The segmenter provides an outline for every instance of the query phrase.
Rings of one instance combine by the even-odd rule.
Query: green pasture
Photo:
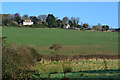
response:
[[[25,54],[24,55],[29,53],[29,49],[34,49],[38,51],[39,53],[44,54],[50,54],[56,51],[50,49],[48,48],[54,44],[61,44],[62,46],[63,47],[58,50],[55,52],[59,54],[72,55],[76,55],[80,54],[85,55],[89,54],[95,55],[99,54],[104,55],[114,55],[118,54],[118,33],[116,32],[101,32],[83,31],[79,31],[63,29],[43,28],[21,28],[7,27],[3,27],[2,30],[2,36],[8,37],[6,39],[6,44],[13,44],[13,45],[10,50],[15,48],[16,51],[21,52],[21,54]],[[116,79],[120,73],[118,67],[118,60],[120,59],[95,59],[97,58],[87,59],[72,60],[58,61],[52,61],[46,60],[42,58],[39,62],[35,61],[35,66],[31,66],[30,69],[31,70],[36,71],[36,73],[29,77],[37,78],[36,79],[40,80],[40,78],[52,78],[50,79],[56,78],[60,79],[61,78],[65,77],[65,76],[69,78],[113,78],[116,80]],[[18,49],[14,44],[23,46],[22,48],[18,47]],[[31,48],[29,47],[23,47],[26,46],[32,46]],[[24,57],[27,61],[27,59],[25,56]],[[14,59],[10,57],[8,57],[11,59]],[[29,56],[28,55],[28,60],[29,60]],[[8,56],[11,55],[10,53]],[[66,73],[66,74],[63,73],[67,72]]]
[[[43,28],[19,28],[9,27],[6,27],[2,28],[2,35],[6,37],[7,37],[7,43],[11,43],[23,45],[31,45],[35,47],[39,52],[44,54],[48,54],[53,52],[53,50],[50,50],[49,47],[54,44],[59,43],[57,44],[62,44],[62,47],[59,51],[58,49],[58,53],[65,54],[98,54],[109,54],[113,55],[118,53],[118,33],[116,32],[101,32],[83,31],[79,31],[63,29],[59,29]]]

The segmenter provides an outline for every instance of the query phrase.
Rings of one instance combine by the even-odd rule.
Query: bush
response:
[[[57,54],[52,54],[50,55],[44,55],[44,57],[43,58],[47,60],[56,61],[63,60],[61,61],[69,59],[71,57],[67,55]]]
[[[64,75],[64,78],[67,78],[66,73],[72,72],[72,68],[70,63],[62,63],[62,67]]]
[[[8,80],[13,79],[18,79],[18,80],[22,78],[28,78],[34,73],[28,72],[26,71],[31,71],[31,67],[35,65],[35,61],[34,60],[40,57],[39,56],[39,55],[33,47],[18,46],[16,45],[5,45],[4,47],[3,45],[2,52],[2,62],[3,60],[2,67],[3,65],[2,71],[3,73],[2,74],[3,80],[6,79],[10,79]]]
[[[54,49],[55,51],[60,49],[61,47],[62,49],[62,45],[60,44],[54,44],[48,49]]]
[[[11,21],[10,26],[18,26],[18,23],[15,21]]]
[[[62,68],[64,73],[72,72],[72,68],[70,64],[71,63],[62,63]]]
[[[84,28],[82,28],[82,31],[86,31],[86,29]]]

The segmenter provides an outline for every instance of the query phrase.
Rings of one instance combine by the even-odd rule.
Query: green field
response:
[[[40,28],[11,28],[5,27],[7,28],[2,28],[3,34],[3,36],[7,37],[7,43],[11,43],[25,45],[31,45],[35,47],[40,53],[44,54],[48,54],[52,52],[53,51],[49,49],[50,46],[57,43],[60,44],[62,44],[62,48],[58,51],[58,53],[63,54],[69,55],[70,54],[107,54],[114,55],[118,54],[118,33],[116,32],[101,32],[83,31],[78,31],[72,30],[58,29]]]
[[[72,79],[76,78],[79,80],[83,78],[113,78],[114,80],[118,79],[118,75],[120,74],[118,67],[118,60],[120,59],[116,58],[104,59],[105,55],[112,55],[117,55],[118,53],[118,33],[116,32],[101,32],[83,31],[79,31],[62,29],[44,28],[23,28],[3,27],[2,29],[3,33],[2,35],[6,37],[6,44],[13,44],[11,45],[7,45],[3,55],[6,60],[9,59],[8,61],[10,65],[14,62],[15,62],[15,60],[19,62],[20,59],[21,59],[25,60],[26,64],[26,65],[35,63],[35,65],[30,67],[29,68],[30,72],[32,70],[37,72],[31,76],[26,76],[29,77],[36,78],[36,80],[40,80],[42,78],[52,78],[46,80],[52,80],[53,78],[57,78],[57,80],[65,77],[65,76]],[[59,55],[63,54],[69,56],[73,55],[73,58],[75,54],[75,56],[82,55],[89,55],[88,57],[91,55],[102,55],[103,58],[92,58],[92,57],[88,59],[87,58],[83,58],[76,60],[77,59],[67,60],[61,60],[51,61],[46,59],[46,58],[42,57],[40,61],[36,61],[32,58],[31,57],[35,56],[36,52],[37,49],[39,55],[43,54],[47,56],[47,58],[53,55],[52,59],[58,57],[56,58],[62,57]],[[54,52],[55,51],[48,48],[54,44],[61,44],[63,48],[60,48],[56,53],[58,54],[50,54]],[[21,58],[19,59],[14,59],[15,56]],[[4,64],[4,66],[9,70],[9,66],[6,67]],[[15,67],[14,64],[11,68]],[[13,60],[14,61],[12,63],[11,60]],[[17,55],[21,55],[21,57],[19,56]],[[22,64],[22,63],[23,62],[19,63]],[[66,74],[63,73],[67,72],[66,73]],[[12,50],[13,52],[10,51]],[[6,53],[8,52],[9,54]],[[65,57],[64,55],[63,58]],[[30,62],[32,61],[33,63]]]

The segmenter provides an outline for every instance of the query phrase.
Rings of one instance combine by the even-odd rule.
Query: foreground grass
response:
[[[108,71],[104,70],[98,70],[94,71],[85,71],[79,72],[75,72],[71,73],[73,72],[69,73],[66,74],[68,78],[75,79],[75,80],[78,79],[79,80],[80,78],[89,79],[98,79],[96,78],[103,79],[107,79],[108,78],[114,80],[112,79],[116,80],[120,78],[119,77],[118,75],[120,75],[120,74],[119,70],[106,70]],[[51,74],[51,78],[63,78],[64,77],[62,73],[57,73],[59,74]]]
[[[38,64],[34,67],[32,68],[38,71],[38,75],[34,75],[35,78],[46,78],[44,77],[48,78],[49,75],[49,78],[63,78],[65,74],[64,75],[65,71],[69,71],[67,72],[66,73],[66,77],[71,78],[118,78],[118,76],[120,73],[119,74],[118,63],[118,59],[113,59],[115,60],[111,59],[80,59],[82,60],[64,61],[44,61],[46,60],[36,63]]]
[[[68,55],[61,55],[57,54],[43,55],[39,54],[34,47],[30,46],[24,46],[12,44],[7,45],[5,44],[3,45],[2,54],[2,62],[3,60],[2,67],[3,65],[2,72],[3,70],[2,76],[3,80],[40,80],[46,80],[42,78],[49,78],[47,80],[53,80],[54,77],[56,79],[54,80],[58,80],[58,78],[61,80],[64,78],[72,78],[74,80],[73,78],[99,78],[113,78],[116,80],[118,74],[120,74],[119,72],[118,63],[119,58],[115,56],[106,55],[108,56],[103,55],[98,57],[98,54],[97,56],[93,55],[83,56],[78,55],[69,57]],[[70,58],[67,58],[68,57]]]
[[[59,51],[58,53],[71,55],[72,54],[105,54],[114,55],[118,54],[118,33],[116,32],[98,32],[80,31],[70,30],[58,29],[40,28],[12,28],[5,27],[7,28],[3,28],[3,36],[9,37],[7,39],[7,43],[14,43],[24,45],[34,45],[39,52],[45,54],[49,54],[53,51],[49,49],[50,46],[57,43],[62,44],[63,46]]]

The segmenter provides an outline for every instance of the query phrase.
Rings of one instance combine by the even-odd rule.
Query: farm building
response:
[[[23,25],[33,25],[33,22],[29,19],[23,21]]]

